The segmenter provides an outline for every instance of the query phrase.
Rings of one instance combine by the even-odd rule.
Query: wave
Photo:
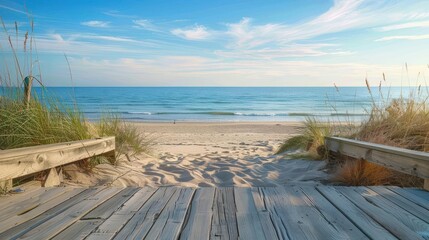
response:
[[[149,112],[141,111],[143,112],[135,111],[124,112],[125,114],[136,115],[207,115],[230,116],[252,116],[256,117],[260,116],[261,117],[266,116],[264,117],[279,116],[286,116],[309,117],[318,117],[341,116],[366,116],[369,114],[360,113],[356,114],[352,113],[314,113],[316,114],[310,113],[301,113],[297,112],[297,113],[293,112],[289,113],[263,113],[235,112],[221,111],[187,112]]]

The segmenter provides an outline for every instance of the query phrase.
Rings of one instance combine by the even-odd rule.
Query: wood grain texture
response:
[[[180,236],[180,239],[185,240],[208,240],[210,236],[210,227],[212,223],[213,209],[213,205],[215,192],[215,188],[200,188],[196,190],[196,191],[190,207],[189,216],[186,222],[183,230]]]
[[[400,239],[424,239],[419,235],[413,231],[403,223],[397,219],[395,217],[391,212],[387,212],[381,208],[371,202],[367,201],[364,197],[356,192],[354,188],[344,187],[337,187],[337,189],[364,212],[373,219],[394,235]]]
[[[354,158],[366,160],[383,166],[390,169],[426,179],[429,178],[429,153],[425,152],[417,151],[384,145],[336,137],[326,137],[326,145],[328,150],[346,155]]]
[[[238,230],[236,216],[236,208],[233,188],[229,187],[230,188],[216,188],[215,195],[214,205],[213,210],[213,217],[211,229],[210,239],[238,239]]]
[[[63,165],[94,156],[110,152],[115,150],[115,137],[107,137],[105,138],[70,142],[37,146],[14,149],[1,151],[0,156],[0,167],[2,170],[0,173],[0,181],[11,179],[46,170]]]

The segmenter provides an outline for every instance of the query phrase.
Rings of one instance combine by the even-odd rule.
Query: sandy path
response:
[[[135,123],[142,132],[149,133],[156,141],[151,154],[139,156],[131,161],[121,161],[120,165],[115,167],[105,164],[97,166],[92,176],[84,175],[76,172],[72,179],[79,179],[79,182],[68,182],[73,185],[111,184],[117,186],[148,186],[175,185],[191,187],[203,186],[274,186],[297,182],[314,183],[326,179],[326,174],[321,170],[324,166],[324,162],[300,160],[293,160],[281,155],[274,155],[276,148],[287,138],[299,132],[300,123],[267,123]]]

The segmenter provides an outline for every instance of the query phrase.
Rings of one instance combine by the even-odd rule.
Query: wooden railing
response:
[[[394,170],[411,175],[419,177],[424,179],[424,189],[429,190],[429,153],[378,144],[337,137],[326,137],[325,142],[327,150],[358,159],[364,159],[370,162],[375,163]]]
[[[9,189],[12,185],[12,180],[21,177],[43,171],[49,170],[48,176],[44,182],[44,187],[60,185],[62,172],[58,167],[64,165],[98,155],[109,155],[109,157],[115,157],[115,137],[106,137],[104,138],[69,142],[20,148],[0,151],[0,187],[3,189]]]

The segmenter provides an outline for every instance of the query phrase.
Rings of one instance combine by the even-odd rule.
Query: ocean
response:
[[[126,120],[135,121],[301,121],[308,117],[315,117],[323,119],[359,121],[366,117],[373,101],[366,87],[345,87],[337,89],[333,87],[73,87],[48,87],[47,91],[60,99],[64,104],[69,105],[77,104],[79,108],[89,120],[96,120],[104,113],[108,112],[117,114]],[[401,88],[382,89],[385,97],[390,94],[390,98],[400,96]],[[373,97],[377,102],[380,97],[379,88],[373,88]]]

